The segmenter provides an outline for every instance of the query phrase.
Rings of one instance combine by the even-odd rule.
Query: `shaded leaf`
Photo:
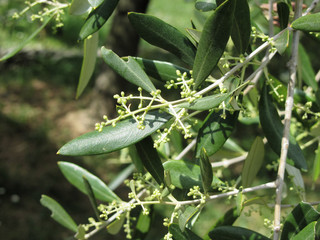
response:
[[[192,67],[195,57],[196,49],[190,40],[178,30],[160,19],[150,15],[139,13],[135,13],[131,12],[128,16],[131,23],[140,36],[145,40],[151,44],[164,49],[174,54],[180,59]]]
[[[107,226],[107,230],[109,234],[114,235],[118,234],[123,227],[123,225],[125,222],[126,218],[125,214],[121,214],[123,215],[120,215],[119,219],[117,219]]]
[[[239,112],[237,111],[232,114],[228,111],[225,111],[225,117],[221,117],[223,110],[221,110],[218,112],[212,111],[207,117],[204,122],[198,133],[196,148],[195,153],[196,158],[199,158],[201,149],[203,146],[206,150],[209,157],[210,156],[217,152],[224,144],[231,134],[233,130],[238,117]]]
[[[202,32],[193,67],[193,75],[195,82],[195,88],[198,88],[202,83],[211,73],[221,57],[225,49],[227,43],[230,36],[232,27],[233,19],[233,15],[236,3],[236,0],[227,0],[216,9],[209,17],[206,21]]]
[[[156,91],[156,89],[152,82],[141,68],[140,66],[133,58],[129,57],[127,63],[123,60],[116,54],[111,50],[109,50],[102,46],[101,50],[102,56],[105,62],[116,72],[122,77],[131,83],[136,85],[136,86],[140,87],[149,92]]]
[[[235,206],[227,211],[216,223],[213,228],[216,228],[222,226],[229,226],[233,225],[233,223],[237,220],[240,215],[237,206]]]
[[[197,218],[198,214],[200,211],[200,209],[196,207],[189,205],[191,206],[183,206],[179,209],[178,213],[179,215],[178,217],[179,227],[182,232],[185,231],[187,224],[192,221],[193,218]]]
[[[46,19],[41,26],[28,37],[24,40],[23,40],[19,46],[18,46],[1,58],[0,57],[0,62],[3,61],[4,61],[12,57],[18,53],[19,51],[23,49],[25,45],[26,45],[37,35],[41,32],[54,16],[55,15],[52,15]]]
[[[312,66],[311,61],[308,54],[305,50],[301,43],[300,45],[299,43],[298,54],[298,70],[301,75],[300,76],[307,86],[309,86],[315,91],[317,91],[318,87],[318,84],[315,79],[315,73]]]
[[[200,165],[201,175],[202,185],[205,193],[207,193],[211,188],[213,178],[213,174],[212,167],[207,154],[205,148],[202,148],[200,154]]]
[[[49,209],[52,213],[51,217],[63,226],[75,232],[77,232],[77,226],[73,219],[70,216],[58,202],[48,196],[44,195],[42,195],[40,200],[41,204]]]
[[[88,196],[92,207],[95,213],[97,219],[100,219],[100,215],[98,209],[98,207],[96,199],[94,195],[94,193],[89,181],[88,180],[85,176],[83,176],[83,180],[86,192],[86,193]]]
[[[169,228],[169,232],[173,235],[173,239],[178,240],[200,240],[203,238],[201,238],[191,231],[192,230],[186,229],[183,233],[180,229],[178,225],[173,223],[174,224],[170,224]]]
[[[194,186],[201,186],[202,188],[201,173],[200,166],[193,163],[181,160],[171,160],[173,161],[168,161],[163,164],[164,169],[170,173],[171,183],[176,187],[180,189],[188,189],[188,190]],[[211,185],[213,188],[223,183],[221,180],[214,176],[213,177],[212,183]]]
[[[272,149],[276,153],[280,156],[281,148],[281,143],[283,132],[284,127],[279,116],[277,111],[273,103],[272,104],[272,99],[268,92],[269,92],[267,85],[265,84],[262,90],[261,96],[259,104],[259,108],[260,122],[264,133]],[[294,166],[302,170],[307,171],[307,164],[301,149],[298,144],[292,136],[290,136],[290,142],[288,152],[288,158],[293,159]]]
[[[121,201],[121,199],[100,179],[85,169],[73,163],[60,161],[58,165],[61,171],[68,181],[73,185],[79,190],[85,194],[88,194],[83,179],[84,176],[87,179],[91,186],[95,197],[96,198],[102,201],[111,202],[115,200],[117,201]]]
[[[306,15],[299,18],[294,21],[293,22],[291,25],[292,28],[298,30],[313,32],[320,32],[320,13],[316,13],[314,14]]]
[[[191,77],[189,71],[190,73],[190,70],[171,63],[169,62],[153,60],[146,59],[138,57],[133,57],[134,60],[138,62],[141,67],[146,73],[148,75],[158,80],[165,82],[177,79],[177,70],[181,72],[182,74],[185,72],[187,73],[189,77]]]
[[[304,228],[296,235],[291,239],[293,240],[313,240],[315,239],[316,231],[316,226],[317,222],[315,221],[309,224]]]
[[[290,9],[287,3],[285,2],[278,2],[277,5],[277,10],[279,18],[280,26],[281,29],[284,29],[288,27],[289,18],[290,14]]]
[[[89,10],[91,6],[88,1],[89,0],[72,0],[72,2],[69,8],[69,14],[72,15],[81,15],[85,13]]]
[[[284,53],[288,46],[289,42],[289,29],[284,30],[280,35],[279,38],[274,41],[274,45],[279,53],[280,54],[282,55]]]
[[[72,156],[78,156],[89,155],[102,154],[112,152],[129,146],[150,135],[160,128],[173,116],[168,113],[156,111],[150,111],[145,117],[145,129],[141,130],[138,127],[138,123],[133,119],[127,119],[120,122],[114,127],[112,126],[108,126],[103,128],[102,132],[95,131],[87,133],[69,142],[62,147],[58,152],[58,154]]]
[[[82,93],[89,82],[90,79],[94,71],[95,67],[97,53],[98,43],[98,33],[94,33],[91,38],[86,38],[84,41],[84,54],[83,59],[80,76],[78,85],[77,89],[76,98],[79,98]]]
[[[197,0],[195,4],[195,8],[200,11],[207,12],[205,11],[210,11],[216,9],[217,6],[216,1],[216,0]]]
[[[287,217],[285,221],[283,226],[283,230],[281,236],[281,240],[285,240],[290,239],[297,235],[301,230],[311,223],[318,220],[320,217],[320,213],[317,211],[308,203],[307,203],[302,202],[297,205]]]
[[[192,110],[197,110],[202,111],[211,109],[217,107],[231,95],[231,93],[221,93],[217,94],[204,97],[197,99],[190,103],[188,102],[182,103],[177,105],[177,107],[182,108],[184,108]]]
[[[104,2],[98,7],[92,10],[92,12],[90,13],[81,29],[79,34],[79,38],[82,40],[86,38],[99,30],[105,23],[109,18],[113,12],[117,5],[119,0],[104,0]]]
[[[248,2],[247,0],[236,0],[236,4],[235,8],[234,15],[232,30],[231,34],[232,40],[235,46],[240,53],[243,54],[245,53],[248,47],[250,39],[251,29],[250,11],[249,7]]]
[[[259,233],[245,228],[232,226],[223,226],[215,228],[213,231],[212,230],[209,234],[210,237],[215,240],[233,240],[237,239],[246,240],[270,240],[270,239],[263,235]]]
[[[135,228],[136,228],[135,238],[133,239],[137,239],[137,231],[139,232],[139,236],[144,236],[149,232],[151,225],[151,219],[150,214],[148,215],[144,215],[142,211],[141,211],[139,215],[137,223]]]
[[[164,169],[160,158],[156,150],[153,145],[153,141],[151,137],[149,136],[142,140],[137,143],[136,144],[137,151],[140,156],[142,162],[147,171],[149,172],[159,185],[164,184]]]
[[[135,167],[139,173],[144,173],[144,169],[142,161],[137,151],[137,149],[135,145],[131,145],[130,147],[129,145],[129,154],[132,161],[135,166]]]
[[[264,157],[264,144],[261,138],[262,137],[257,136],[255,140],[251,147],[243,166],[241,177],[242,181],[242,185],[245,189],[246,188],[251,186],[254,180],[262,165]]]
[[[315,158],[313,168],[313,181],[316,182],[319,177],[320,173],[320,141],[317,149],[315,152],[316,154],[315,153]]]

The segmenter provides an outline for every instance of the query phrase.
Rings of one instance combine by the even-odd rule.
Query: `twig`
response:
[[[280,160],[276,184],[277,184],[276,193],[276,199],[274,215],[274,233],[273,240],[279,240],[280,230],[281,206],[282,191],[284,182],[285,167],[289,144],[290,126],[291,117],[292,113],[293,103],[294,88],[296,80],[296,72],[298,52],[299,36],[299,31],[294,31],[293,34],[292,50],[292,54],[290,62],[290,77],[288,85],[287,96],[285,107],[285,117],[283,137],[282,139],[281,148]],[[302,0],[296,0],[296,4],[295,19],[301,16],[302,10]]]
[[[226,168],[233,164],[236,164],[237,163],[245,160],[247,156],[247,152],[246,154],[242,155],[241,156],[226,160],[221,160],[223,161],[213,163],[211,164],[212,168],[224,167]]]
[[[310,5],[306,11],[301,15],[304,16],[311,12],[316,6],[319,2],[320,0],[314,0]]]
[[[197,141],[197,138],[194,138],[190,144],[177,156],[176,155],[175,160],[179,160],[183,158],[195,145]]]

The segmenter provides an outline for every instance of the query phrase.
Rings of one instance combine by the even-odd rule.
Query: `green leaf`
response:
[[[174,54],[180,59],[192,67],[195,57],[196,49],[190,40],[178,30],[172,26],[157,18],[153,16],[145,14],[131,12],[128,16],[131,23],[140,36],[145,40],[151,44],[157,46],[166,50]]]
[[[274,41],[274,45],[279,53],[280,54],[282,55],[288,47],[289,41],[289,29],[284,30],[280,35],[279,38]]]
[[[84,54],[83,59],[80,76],[78,85],[77,89],[76,98],[78,99],[83,92],[89,81],[94,71],[95,67],[97,53],[98,43],[98,33],[94,33],[91,38],[86,38],[84,41]]]
[[[131,83],[136,85],[140,87],[149,92],[156,91],[156,89],[152,82],[141,68],[140,66],[133,58],[129,57],[127,63],[123,60],[116,54],[111,50],[109,50],[102,46],[101,50],[102,56],[105,62],[116,72],[122,77]]]
[[[44,195],[42,195],[40,200],[41,204],[49,209],[52,213],[51,217],[63,226],[75,232],[77,232],[77,225],[74,221],[70,216],[58,202],[48,196]]]
[[[200,165],[201,175],[202,185],[205,193],[207,193],[211,188],[213,178],[213,174],[212,167],[207,154],[205,148],[202,148],[200,154]]]
[[[200,209],[196,207],[192,206],[183,206],[179,209],[178,213],[179,215],[178,217],[179,227],[182,232],[186,229],[187,224],[192,221],[192,219],[196,217],[197,219],[198,214],[200,211]]]
[[[72,2],[69,9],[69,14],[72,15],[81,15],[87,12],[91,7],[88,1],[89,0],[72,0]]]
[[[151,226],[151,219],[150,214],[148,215],[144,215],[142,210],[139,215],[138,220],[136,226],[136,231],[140,232],[139,233],[139,235],[146,235],[148,233]],[[134,239],[136,239],[135,237]]]
[[[84,227],[84,224],[80,224],[78,227],[77,232],[74,237],[75,239],[80,240],[85,240],[86,238],[85,239],[86,231]]]
[[[186,109],[203,111],[215,108],[216,107],[217,107],[231,95],[231,93],[221,93],[217,94],[204,97],[197,99],[190,103],[188,102],[182,103],[177,105],[177,107],[182,108],[186,108]]]
[[[73,163],[60,161],[58,165],[61,171],[68,181],[73,185],[79,190],[85,194],[88,194],[83,179],[84,176],[87,179],[91,186],[95,197],[96,198],[102,201],[111,202],[115,200],[117,201],[121,201],[121,200],[103,181],[85,169]]]
[[[144,169],[142,161],[137,151],[137,149],[135,145],[132,145],[128,147],[129,149],[129,154],[132,161],[135,166],[135,167],[139,173],[144,173]]]
[[[121,214],[123,215],[120,215],[119,219],[117,219],[107,226],[107,231],[109,234],[114,235],[118,234],[123,227],[123,225],[125,222],[126,218],[125,214]]]
[[[320,137],[320,121],[319,121],[313,125],[310,129],[310,135],[314,137]]]
[[[188,190],[194,186],[201,186],[202,188],[201,173],[200,166],[193,163],[181,160],[171,160],[173,161],[168,161],[163,164],[164,170],[169,172],[171,177],[171,183],[176,187],[180,189],[188,189]],[[221,180],[214,176],[213,177],[212,183],[211,185],[213,188],[219,185],[219,184],[223,184]]]
[[[315,239],[316,231],[316,226],[317,222],[315,221],[309,224],[304,228],[296,235],[291,239],[293,240],[313,240]]]
[[[209,234],[210,237],[215,240],[233,240],[237,239],[246,240],[269,240],[271,239],[259,233],[245,228],[232,226],[222,226],[216,228],[212,231]]]
[[[307,203],[302,202],[297,205],[287,217],[285,221],[283,226],[283,230],[281,236],[281,240],[284,240],[291,239],[295,236],[304,228],[311,223],[318,220],[320,217],[320,213],[317,211],[308,203]]]
[[[233,225],[233,223],[237,220],[240,215],[237,206],[235,206],[227,211],[216,223],[214,227],[215,228],[222,226],[229,226]]]
[[[150,136],[136,143],[136,146],[138,154],[139,154],[143,164],[147,171],[149,172],[159,185],[164,184],[164,169],[160,158],[156,150],[153,145],[153,141],[151,137]]]
[[[105,23],[109,18],[113,12],[117,5],[119,0],[104,0],[104,2],[98,7],[93,10],[89,15],[81,29],[79,34],[79,38],[82,40],[86,38],[99,30]]]
[[[0,62],[3,61],[4,61],[12,57],[18,53],[21,50],[37,35],[41,32],[50,21],[55,15],[52,15],[46,19],[41,26],[28,37],[24,40],[23,40],[19,46],[18,46],[1,58],[0,57]]]
[[[241,176],[242,181],[242,185],[245,189],[246,188],[251,186],[254,180],[262,165],[264,157],[264,144],[261,138],[258,135],[255,140],[251,147],[251,148],[244,163]]]
[[[314,14],[306,15],[299,18],[294,21],[293,22],[291,25],[292,28],[298,30],[306,31],[311,32],[320,32],[320,13],[316,13]]]
[[[305,197],[305,187],[303,178],[300,170],[288,164],[286,164],[286,168],[285,166],[288,175],[298,191],[301,196],[301,197],[304,201]]]
[[[198,133],[196,148],[195,153],[196,158],[199,158],[201,149],[203,146],[206,150],[209,157],[210,156],[217,152],[224,144],[231,134],[233,130],[238,117],[239,112],[237,111],[232,114],[228,111],[225,111],[225,117],[221,117],[223,110],[221,110],[218,112],[212,111],[207,117],[204,122]]]
[[[288,27],[289,18],[290,14],[290,9],[287,3],[283,2],[278,2],[277,5],[277,10],[279,18],[280,26],[281,29],[284,29]]]
[[[316,80],[315,79],[315,73],[312,66],[308,53],[307,53],[302,45],[303,44],[299,44],[298,53],[298,72],[300,73],[300,77],[302,77],[302,80],[315,91],[317,91],[318,87],[318,84]]]
[[[251,29],[250,11],[249,7],[248,2],[247,0],[236,0],[236,4],[234,14],[233,25],[231,35],[234,44],[237,49],[241,54],[245,53],[248,47],[250,39]]]
[[[186,72],[190,78],[190,70],[171,63],[169,62],[153,60],[146,59],[138,57],[133,57],[134,60],[138,62],[141,67],[146,73],[148,75],[154,78],[163,82],[167,82],[168,81],[177,79],[177,70],[181,72],[182,74]]]
[[[236,3],[236,0],[227,0],[216,9],[210,17],[206,20],[199,43],[198,49],[196,55],[193,67],[193,75],[195,82],[195,88],[198,88],[202,83],[211,73],[221,57],[225,49],[227,43],[230,36],[232,27],[233,19],[233,15]]]
[[[118,123],[115,127],[109,126],[103,128],[102,132],[94,131],[83,135],[69,142],[62,147],[58,152],[58,154],[72,156],[79,156],[101,154],[112,152],[129,146],[137,142],[150,135],[160,128],[173,116],[168,113],[156,111],[152,111],[145,115],[145,129],[142,130],[138,128],[138,123],[132,118],[124,120]]]
[[[90,4],[93,8],[95,8],[102,4],[104,0],[88,0]]]
[[[202,240],[202,238],[201,238],[190,230],[189,229],[185,229],[185,230],[183,233],[180,229],[178,225],[173,223],[174,224],[170,224],[169,228],[169,232],[173,235],[173,239],[178,240]]]
[[[320,141],[317,149],[315,152],[316,153],[313,167],[313,181],[316,182],[319,177],[320,173]]]
[[[206,12],[209,11],[216,9],[217,6],[216,1],[217,0],[197,0],[195,4],[195,8],[200,11]]]
[[[89,200],[94,211],[97,219],[100,219],[100,215],[98,209],[98,207],[96,199],[94,195],[94,193],[89,181],[88,180],[84,175],[83,177],[83,181],[85,186],[86,194],[88,195],[89,199]]]
[[[201,36],[201,34],[202,32],[196,29],[191,29],[187,28],[186,30],[187,32],[194,41],[198,44],[200,40]]]
[[[259,104],[259,108],[260,122],[264,133],[272,149],[276,153],[280,156],[281,148],[281,144],[284,127],[278,114],[277,110],[272,102],[272,98],[269,93],[269,90],[266,84],[265,84],[262,90],[261,96]],[[288,158],[293,159],[294,166],[304,171],[308,170],[307,169],[307,164],[301,149],[298,144],[292,136],[290,136],[290,142],[288,152]]]

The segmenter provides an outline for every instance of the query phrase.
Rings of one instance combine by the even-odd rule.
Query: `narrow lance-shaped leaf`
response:
[[[304,228],[309,224],[313,222],[318,220],[320,217],[320,213],[317,211],[308,203],[307,203],[302,202],[297,205],[287,217],[285,221],[283,226],[283,230],[281,236],[281,240],[284,240],[291,239]]]
[[[172,26],[161,20],[153,16],[145,14],[131,12],[128,16],[131,23],[140,36],[145,40],[151,44],[164,49],[174,54],[180,59],[192,67],[196,53],[196,49],[190,40],[178,30]]]
[[[242,184],[244,188],[249,187],[251,186],[256,176],[262,165],[264,157],[264,144],[261,138],[257,137],[252,145],[244,164],[241,177],[242,181]]]
[[[200,166],[202,183],[204,190],[205,194],[206,193],[209,191],[210,191],[213,178],[213,174],[212,167],[207,154],[205,148],[202,148],[200,154]]]
[[[281,148],[281,143],[284,127],[278,114],[277,110],[272,102],[272,98],[269,92],[267,85],[265,84],[262,90],[261,96],[259,104],[259,110],[260,122],[264,133],[272,149],[276,153],[280,156]],[[294,166],[302,170],[307,170],[307,164],[301,149],[298,144],[291,135],[289,140],[290,140],[288,152],[288,158],[293,161]]]
[[[95,214],[97,219],[100,219],[100,214],[99,214],[97,202],[95,197],[94,194],[93,190],[90,184],[90,183],[85,176],[83,176],[83,180],[87,194],[89,198],[90,202]]]
[[[194,186],[201,186],[202,188],[201,173],[200,166],[193,163],[181,160],[176,160],[172,161],[168,161],[163,164],[164,169],[170,173],[170,175],[171,183],[176,187],[180,189],[188,189],[188,190]],[[216,187],[224,183],[219,179],[213,175],[213,179],[211,185],[212,188]]]
[[[101,51],[104,61],[116,72],[122,77],[131,83],[136,85],[149,92],[156,91],[156,89],[152,82],[141,68],[140,66],[133,58],[129,57],[127,63],[123,60],[116,54],[111,50],[109,50],[104,47],[102,47]]]
[[[78,189],[85,194],[88,194],[86,187],[84,183],[83,178],[84,177],[87,179],[91,186],[95,197],[96,198],[103,201],[110,202],[115,201],[113,200],[120,201],[122,200],[100,179],[96,176],[89,172],[85,169],[75,164],[68,162],[61,162],[63,161],[57,163],[61,171],[68,181]]]
[[[72,2],[69,9],[69,14],[72,15],[81,15],[87,12],[91,7],[91,6],[88,1],[89,0],[72,0]]]
[[[218,112],[212,111],[207,117],[198,133],[196,148],[195,153],[196,158],[199,158],[201,149],[203,146],[206,150],[209,157],[210,156],[217,152],[223,145],[230,136],[233,130],[237,120],[239,114],[239,110],[233,113],[226,111],[221,110]]]
[[[285,29],[287,30],[282,30],[284,31],[280,34],[279,38],[274,41],[274,45],[279,53],[279,54],[283,54],[288,47],[289,41],[289,29]]]
[[[214,10],[217,6],[216,0],[197,0],[195,4],[195,8],[200,11],[206,12],[209,11]]]
[[[209,234],[210,238],[216,240],[233,240],[237,239],[246,240],[269,240],[271,239],[259,233],[245,228],[232,226],[222,226],[216,228],[212,231]]]
[[[81,29],[79,34],[79,38],[82,40],[86,38],[99,30],[105,23],[109,18],[113,12],[117,5],[119,0],[104,0],[104,2],[98,7],[93,10],[92,11],[89,15]]]
[[[70,216],[58,202],[48,196],[44,195],[42,195],[40,200],[41,204],[49,209],[52,213],[51,217],[63,226],[75,232],[77,232],[77,225],[74,221]]]
[[[187,224],[193,220],[193,218],[197,218],[200,212],[200,209],[194,206],[183,206],[179,209],[178,213],[179,215],[178,219],[180,230],[183,232],[186,228]]]
[[[316,13],[314,14],[306,15],[299,18],[294,21],[293,22],[291,25],[293,29],[305,31],[314,32],[320,32],[320,13]]]
[[[144,123],[145,129],[142,130],[138,128],[138,123],[132,118],[124,120],[118,123],[115,127],[109,126],[103,128],[102,132],[94,131],[83,135],[69,142],[62,147],[58,152],[58,154],[72,156],[81,156],[88,155],[103,154],[115,151],[129,146],[150,135],[163,126],[172,116],[168,113],[164,112],[153,111],[146,114]]]
[[[90,4],[93,8],[95,8],[102,4],[104,0],[88,0]]]
[[[77,89],[76,98],[79,98],[82,93],[89,82],[90,79],[94,71],[95,67],[96,60],[97,54],[98,42],[99,38],[98,37],[98,33],[94,33],[91,38],[88,38],[84,40],[84,54],[83,59],[80,76],[78,85]]]
[[[151,137],[147,137],[136,144],[137,151],[140,156],[141,159],[144,166],[148,172],[149,172],[159,185],[164,184],[164,169],[160,158],[156,150],[153,145],[153,141]]]
[[[233,25],[231,34],[232,40],[236,48],[241,54],[245,53],[248,47],[250,39],[251,29],[250,11],[248,1],[246,0],[236,0],[236,8],[235,6]]]
[[[170,224],[169,228],[169,232],[172,234],[174,239],[177,240],[202,240],[202,238],[201,238],[193,232],[191,230],[187,229],[183,232],[181,230],[178,225],[179,224],[172,223],[174,224]]]
[[[234,10],[235,10],[236,0],[227,0],[216,9],[210,17],[206,20],[199,43],[193,67],[193,75],[195,82],[195,88],[198,88],[202,83],[211,73],[221,57],[225,49],[227,43],[230,36],[232,27]]]
[[[277,11],[279,16],[280,28],[283,29],[287,28],[289,19],[290,11],[290,9],[287,3],[285,2],[278,2],[277,5]]]
[[[1,58],[0,57],[0,62],[3,61],[4,61],[12,57],[18,53],[19,51],[23,49],[25,45],[26,45],[37,35],[41,32],[50,21],[55,15],[51,15],[51,16],[47,18],[39,28],[28,37],[24,40],[23,40],[19,46],[18,46]]]
[[[317,149],[315,152],[315,158],[313,168],[313,181],[316,182],[319,177],[320,173],[320,141]]]
[[[186,72],[188,77],[192,77],[190,75],[190,70],[171,63],[169,62],[153,60],[146,59],[138,57],[133,57],[134,60],[138,62],[141,67],[146,73],[148,75],[158,80],[165,82],[177,79],[177,71],[179,71],[183,74],[185,72]]]
[[[292,240],[313,240],[318,238],[315,238],[316,234],[316,226],[317,222],[315,221],[309,224],[293,237]]]
[[[286,164],[286,171],[291,180],[295,186],[299,191],[300,198],[303,200],[305,200],[305,187],[303,178],[300,170],[288,164]]]
[[[300,76],[305,83],[305,84],[309,86],[315,91],[317,91],[318,87],[318,84],[315,78],[315,73],[313,69],[311,61],[308,54],[305,50],[301,43],[300,45],[299,43],[298,52],[298,62],[299,60],[298,68],[298,72],[300,75]]]

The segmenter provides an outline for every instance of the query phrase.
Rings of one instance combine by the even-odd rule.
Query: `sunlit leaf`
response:
[[[92,10],[81,29],[79,34],[79,38],[82,40],[86,38],[99,30],[106,22],[109,18],[113,12],[117,5],[119,0],[104,0],[104,2],[98,7]]]
[[[207,154],[205,148],[202,148],[200,154],[200,165],[201,175],[202,185],[205,193],[207,193],[211,188],[213,178],[213,174],[212,167]]]
[[[94,71],[95,67],[97,53],[98,43],[98,33],[94,33],[91,38],[86,38],[84,41],[84,54],[83,59],[80,76],[78,85],[77,89],[76,98],[79,98],[80,96],[83,92],[88,83]]]
[[[316,13],[314,14],[306,15],[299,18],[294,21],[293,22],[291,25],[293,29],[305,31],[314,32],[320,32],[320,13]]]
[[[274,41],[274,45],[279,53],[279,54],[283,54],[288,47],[289,41],[289,29],[284,30],[280,35],[279,38]]]
[[[202,188],[201,173],[200,166],[193,163],[181,160],[171,160],[173,161],[168,161],[163,164],[164,169],[170,173],[171,179],[171,183],[176,187],[180,189],[188,189],[188,190],[194,186],[201,186]],[[213,177],[212,184],[212,188],[224,183],[221,180],[214,176]]]
[[[283,132],[284,127],[279,116],[277,111],[272,101],[272,98],[269,92],[267,85],[265,85],[262,90],[261,96],[259,104],[259,112],[261,125],[264,133],[270,145],[274,152],[280,156],[281,148],[281,143]],[[307,164],[301,149],[298,144],[292,136],[290,136],[290,142],[288,152],[288,156],[293,162],[295,167],[305,171],[307,170]]]
[[[196,29],[191,29],[190,28],[186,29],[186,30],[193,40],[198,44],[200,40],[201,36],[201,34],[202,32]]]
[[[320,173],[320,141],[317,149],[315,152],[315,158],[313,166],[313,181],[316,182],[319,177]]]
[[[51,217],[56,221],[65,227],[75,232],[77,232],[77,225],[74,221],[70,216],[58,202],[48,196],[44,195],[42,195],[40,200],[41,204],[49,209],[52,213]]]
[[[217,6],[216,0],[197,0],[195,4],[195,8],[200,11],[204,11],[203,12],[214,10]]]
[[[155,111],[150,111],[145,117],[144,126],[145,124],[145,129],[142,130],[138,128],[138,123],[132,118],[124,120],[118,123],[115,127],[109,126],[103,128],[102,132],[95,131],[87,133],[79,137],[74,139],[63,146],[58,152],[58,154],[72,156],[79,156],[101,154],[112,152],[129,146],[150,135],[160,128],[173,116],[168,113]]]
[[[103,201],[110,202],[115,201],[113,200],[120,201],[121,201],[119,197],[100,179],[96,176],[89,172],[85,169],[73,163],[60,161],[58,165],[61,171],[68,181],[78,189],[85,194],[88,194],[87,191],[86,187],[84,183],[83,178],[84,177],[87,179],[91,186],[95,197],[96,198]]]
[[[295,236],[303,229],[308,225],[313,222],[318,220],[320,217],[320,213],[317,211],[308,203],[307,203],[302,202],[297,205],[287,217],[285,221],[283,226],[283,230],[281,236],[281,240],[284,240],[291,239]]]
[[[4,56],[1,59],[0,57],[0,62],[3,61],[4,61],[12,57],[18,53],[21,50],[36,36],[43,30],[54,16],[54,15],[49,16],[51,17],[46,18],[46,19],[40,27],[24,40],[22,41],[20,45],[19,45],[15,48],[9,52]]]
[[[242,181],[242,184],[244,188],[249,187],[251,186],[254,180],[262,165],[264,157],[264,144],[261,138],[258,135],[255,140],[251,147],[243,166],[241,177]]]
[[[225,49],[227,43],[230,36],[232,27],[234,9],[235,11],[236,0],[227,0],[216,9],[212,14],[206,21],[202,32],[193,67],[193,75],[195,82],[195,88],[198,88],[202,83],[211,73],[221,57]]]
[[[90,4],[93,8],[95,8],[102,4],[104,0],[88,0]]]
[[[176,55],[180,59],[192,67],[195,57],[196,49],[190,40],[178,30],[160,19],[150,15],[130,12],[128,16],[131,23],[140,36],[145,40],[151,44],[157,46],[166,50]]]
[[[316,231],[316,226],[317,222],[315,221],[309,224],[293,237],[292,240],[313,240],[315,239]]]
[[[160,158],[156,150],[153,145],[153,141],[151,137],[148,137],[136,143],[136,145],[137,151],[145,168],[149,172],[159,185],[164,184],[164,169]]]
[[[235,6],[233,25],[231,34],[232,40],[233,41],[235,46],[240,53],[243,54],[245,53],[248,47],[250,38],[251,30],[250,10],[249,8],[248,1],[246,0],[236,0],[236,8]]]
[[[225,116],[221,116],[224,114],[223,109],[218,112],[212,111],[207,117],[204,122],[198,134],[195,155],[199,159],[201,149],[203,146],[206,150],[209,157],[210,156],[217,152],[224,144],[231,134],[233,130],[238,117],[238,111],[234,112],[233,114],[225,110]]]
[[[187,223],[191,221],[193,218],[197,216],[200,210],[199,208],[192,206],[183,206],[179,209],[178,213],[179,215],[178,219],[179,225],[181,231],[184,231],[186,228]]]
[[[81,15],[87,12],[91,7],[91,6],[88,1],[89,0],[72,0],[72,2],[69,9],[69,14],[72,15]]]
[[[245,228],[232,226],[221,226],[216,228],[212,231],[209,234],[210,238],[216,240],[233,240],[237,239],[246,240],[269,240],[271,239],[259,233]]]

